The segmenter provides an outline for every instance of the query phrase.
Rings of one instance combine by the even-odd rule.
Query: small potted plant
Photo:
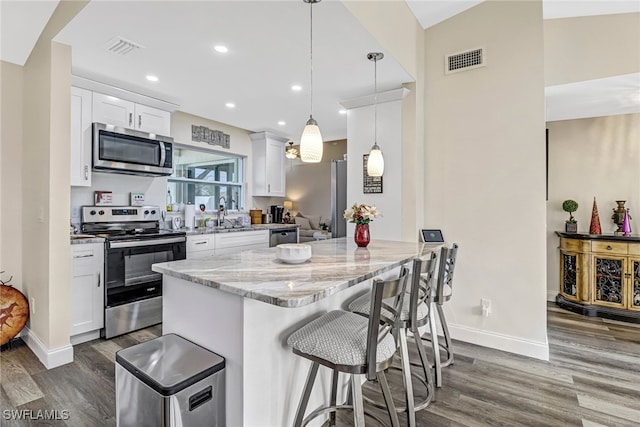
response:
[[[578,202],[569,199],[564,201],[562,205],[562,209],[570,214],[569,219],[565,223],[565,231],[569,233],[577,233],[577,222],[571,213],[577,211],[578,207]]]

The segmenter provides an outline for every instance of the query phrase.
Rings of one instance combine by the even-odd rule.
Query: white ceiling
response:
[[[73,73],[77,75],[178,104],[183,111],[253,131],[267,130],[298,141],[310,110],[309,71],[309,6],[300,0],[266,1],[133,1],[93,0],[55,39],[73,46]],[[314,6],[313,115],[319,123],[325,141],[346,138],[346,116],[339,114],[340,101],[370,94],[373,90],[373,64],[364,57],[371,51],[385,51],[338,0],[325,0]],[[547,120],[587,117],[640,111],[640,73],[633,75],[547,88]],[[23,64],[58,1],[1,0],[0,5],[2,49],[0,55],[2,60]],[[640,11],[639,1],[608,1],[544,0],[544,17],[550,18]],[[440,22],[481,2],[466,0],[406,1],[424,28]],[[393,89],[412,79],[388,53],[378,65],[378,91]],[[118,35],[145,46],[125,57],[105,51],[106,42]],[[211,48],[218,43],[225,44],[230,50],[225,56],[215,53]],[[145,80],[147,73],[159,76],[159,82],[151,83]],[[291,92],[291,84],[300,84],[304,89],[299,92]],[[225,107],[226,102],[236,103],[233,111]],[[287,122],[283,127],[276,123],[281,120]],[[590,99],[579,104],[575,99]]]

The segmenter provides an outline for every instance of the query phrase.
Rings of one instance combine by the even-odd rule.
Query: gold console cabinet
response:
[[[560,260],[559,293],[555,302],[561,307],[588,316],[595,316],[640,323],[640,236],[596,235],[556,232],[560,239]]]

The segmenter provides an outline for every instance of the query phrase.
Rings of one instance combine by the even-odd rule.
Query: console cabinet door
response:
[[[71,336],[100,329],[104,326],[104,277],[103,273],[104,263],[104,246],[101,242],[94,244],[80,244],[72,245],[72,293],[71,316]]]
[[[578,281],[579,275],[579,259],[581,255],[579,253],[564,251],[561,250],[560,271],[560,291],[562,295],[571,300],[578,301],[579,297],[579,285]]]
[[[632,310],[636,310],[640,311],[640,257],[629,257],[627,277],[629,282],[628,288],[629,290],[629,295],[628,308]]]
[[[593,304],[619,308],[626,308],[627,300],[626,282],[625,278],[626,266],[626,257],[611,255],[593,255],[593,265],[592,286]]]

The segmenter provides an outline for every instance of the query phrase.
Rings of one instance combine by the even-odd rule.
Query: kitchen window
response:
[[[244,157],[188,148],[175,144],[173,158],[174,173],[168,179],[168,188],[173,203],[192,203],[197,207],[201,204],[205,205],[207,211],[216,211],[221,203],[227,211],[240,210],[244,205]]]

